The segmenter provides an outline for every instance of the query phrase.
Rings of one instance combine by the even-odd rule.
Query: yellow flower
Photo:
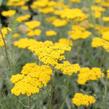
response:
[[[15,33],[15,35],[14,33],[12,37],[15,38],[17,38],[21,35],[19,33]]]
[[[92,34],[83,27],[78,25],[74,25],[73,24],[72,29],[72,30],[68,32],[70,33],[68,33],[73,40],[84,39],[88,38],[88,37]]]
[[[41,34],[41,30],[39,29],[35,29],[34,32],[36,36],[39,36]]]
[[[46,14],[53,13],[54,12],[54,8],[52,7],[45,7],[47,8],[43,8],[39,9],[40,12]]]
[[[47,35],[49,37],[57,35],[57,32],[53,30],[50,30],[46,31],[45,35],[46,33],[46,37]]]
[[[109,17],[104,17],[102,18],[104,22],[109,22]]]
[[[69,46],[70,44],[72,47],[73,43],[70,39],[62,38],[58,41],[61,43]]]
[[[51,23],[56,27],[62,27],[66,25],[67,23],[67,21],[62,19],[56,19]]]
[[[107,78],[109,78],[109,70],[107,70]]]
[[[51,16],[53,17],[47,17],[46,20],[47,22],[52,23],[56,18],[56,16]]]
[[[84,85],[85,83],[86,85],[86,82],[91,81],[94,80],[92,81],[97,80],[103,77],[103,73],[102,73],[100,68],[93,67],[95,68],[90,69],[86,67],[85,68],[81,68],[79,74],[78,75],[78,79],[77,80],[78,84]]]
[[[97,38],[93,38],[92,42],[91,46],[92,44],[92,47],[99,47],[103,45],[103,40],[101,38],[95,37]]]
[[[40,26],[41,22],[40,24],[40,21],[34,20],[32,21],[25,22],[25,24],[29,29],[33,29]]]
[[[29,9],[28,6],[22,6],[21,9],[24,10],[28,10]]]
[[[91,7],[92,10],[95,17],[96,18],[100,18],[102,14],[105,10],[105,8],[102,8],[104,7],[94,5],[94,6]]]
[[[9,10],[7,11],[3,11],[2,14],[3,16],[8,17],[14,16],[16,13],[16,11],[14,10]]]
[[[72,103],[76,105],[77,106],[88,106],[95,103],[96,101],[96,99],[92,96],[87,95],[82,93],[76,93],[72,99]]]
[[[108,32],[104,32],[102,38],[96,38],[98,37],[93,38],[92,43],[92,47],[96,47],[94,48],[100,47],[104,48],[108,53],[109,51],[109,43]]]
[[[27,36],[31,37],[38,36],[41,34],[41,30],[39,29],[34,29],[36,30],[32,30],[28,31]]]
[[[80,0],[70,0],[71,2],[76,3],[80,3]]]
[[[75,73],[77,73],[80,69],[80,68],[79,64],[71,64],[70,62],[66,61],[64,61],[63,64],[57,64],[55,68],[62,71],[63,74],[70,76]]]
[[[45,65],[38,66],[37,64],[33,63],[28,63],[24,66],[23,67],[23,68],[20,74],[12,75],[11,80],[11,81],[14,85],[14,86],[11,90],[12,94],[17,95],[15,96],[24,95],[30,96],[30,95],[39,93],[40,89],[45,86],[46,86],[49,81],[50,81],[52,73],[52,71],[50,67]]]
[[[40,7],[41,8],[46,7],[48,5],[49,1],[50,0],[39,0],[35,1],[32,5],[32,8],[35,9]]]
[[[60,16],[61,18],[72,19],[79,19],[77,20],[81,21],[87,18],[87,15],[83,13],[80,9],[76,8],[72,9],[68,8],[64,8],[66,9],[60,10],[55,11],[55,14]]]
[[[32,52],[37,56],[38,56],[39,60],[45,64],[51,65],[54,66],[58,64],[56,63],[58,63],[64,59],[65,59],[64,54],[66,52],[71,50],[71,43],[68,44],[64,43],[61,41],[53,43],[52,41],[44,41],[46,42],[37,41],[33,39],[28,39],[24,38],[26,39],[20,39],[20,40],[15,42],[14,45],[20,48],[26,48]]]
[[[24,6],[26,2],[26,0],[25,1],[17,0],[8,0],[7,3],[8,6],[16,6],[14,7],[19,6]]]
[[[29,16],[31,15],[28,14],[24,15],[17,17],[16,21],[21,22],[22,22],[29,19],[31,17]]]
[[[105,40],[109,41],[109,31],[104,32],[102,34],[102,38]]]

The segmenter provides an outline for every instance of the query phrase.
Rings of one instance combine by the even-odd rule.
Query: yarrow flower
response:
[[[25,24],[29,29],[33,29],[40,26],[41,22],[40,24],[40,21],[34,20],[32,21],[25,22]]]
[[[17,17],[16,21],[21,22],[28,20],[31,16],[28,14],[27,14]]]
[[[67,21],[63,19],[56,19],[54,20],[53,20],[52,24],[56,27],[62,27],[66,25],[67,23]]]
[[[97,80],[103,77],[103,74],[100,68],[96,68],[96,67],[89,69],[91,68],[86,67],[85,68],[81,68],[78,75],[78,79],[77,80],[78,84],[85,85],[88,81],[92,81]]]
[[[85,20],[87,17],[87,15],[81,10],[77,8],[69,9],[71,8],[66,8],[62,10],[59,10],[55,11],[55,14],[60,16],[62,18],[71,19],[69,20],[73,19],[71,20],[78,19],[80,21]]]
[[[26,0],[23,1],[19,0],[8,0],[7,3],[8,6],[14,6],[15,7],[24,6],[26,2]]]
[[[93,14],[95,18],[99,18],[103,15],[102,14],[105,10],[106,9],[101,6],[100,6],[95,5],[91,7]]]
[[[24,95],[30,96],[30,95],[39,93],[40,89],[47,85],[47,84],[50,80],[51,79],[52,71],[50,67],[46,65],[42,65],[40,66],[35,63],[26,63],[28,64],[24,65],[22,70],[21,73],[14,75],[12,75],[11,80],[11,81],[14,85],[14,86],[11,90],[12,94],[17,95],[15,96]]]
[[[62,73],[66,75],[70,76],[75,73],[77,73],[80,69],[80,68],[79,64],[71,64],[70,62],[66,61],[65,61],[61,64],[57,64],[55,68],[59,70],[61,70]]]
[[[58,63],[64,59],[65,59],[64,53],[71,50],[71,43],[63,43],[62,39],[61,41],[60,39],[59,42],[54,43],[51,41],[47,41],[43,42],[34,40],[35,39],[31,39],[23,38],[25,39],[20,39],[20,40],[15,42],[14,45],[20,48],[26,48],[32,52],[37,56],[38,56],[39,60],[45,64],[51,65],[54,66],[58,64],[56,63]],[[67,42],[69,41],[64,41]]]
[[[76,105],[77,106],[88,106],[95,103],[96,101],[95,97],[81,93],[76,93],[72,99],[72,103]]]
[[[46,30],[46,35],[47,37],[56,36],[57,34],[57,32],[53,30],[48,30],[47,32]]]
[[[3,10],[2,15],[6,17],[10,17],[16,14],[16,11],[14,10],[7,10],[9,11],[4,11]]]
[[[76,25],[73,25],[72,28],[73,29],[68,32],[69,35],[73,40],[84,39],[88,38],[91,34],[91,32],[87,31],[84,27]]]
[[[103,33],[102,31],[102,37],[101,38],[97,37],[93,38],[92,43],[92,47],[94,47],[95,48],[100,47],[104,48],[108,53],[109,51],[109,39],[108,35],[109,37],[109,32],[108,31],[104,31]]]

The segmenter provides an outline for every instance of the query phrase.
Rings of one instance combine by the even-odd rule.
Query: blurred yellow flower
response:
[[[40,24],[40,21],[34,20],[26,22],[25,23],[25,24],[29,29],[33,29],[40,26],[41,22]]]
[[[46,34],[47,37],[56,36],[57,34],[57,32],[53,30],[47,30],[45,34]]]
[[[22,22],[29,19],[31,17],[30,14],[27,14],[17,17],[16,21],[21,22]]]
[[[14,10],[9,10],[7,11],[3,11],[2,14],[3,16],[8,17],[14,16],[16,13],[16,11]]]

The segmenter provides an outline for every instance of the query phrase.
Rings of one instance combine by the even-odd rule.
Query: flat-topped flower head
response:
[[[15,15],[16,13],[16,11],[14,10],[6,10],[8,11],[4,11],[3,10],[2,15],[6,17],[11,17]]]
[[[59,64],[57,64],[55,68],[59,70],[64,74],[70,76],[75,73],[77,73],[80,69],[80,68],[79,64],[72,64],[68,61],[64,61],[63,63]]]
[[[54,66],[58,64],[56,63],[58,63],[64,59],[65,59],[64,53],[71,50],[71,45],[72,45],[67,39],[66,41],[64,40],[66,43],[62,43],[64,42],[62,40],[58,40],[60,41],[54,43],[51,41],[47,41],[43,42],[41,41],[37,41],[33,39],[29,39],[25,38],[24,39],[20,39],[20,40],[15,42],[14,45],[20,48],[26,48],[32,52],[37,56],[38,56],[39,60],[45,64]]]
[[[95,103],[96,101],[95,97],[85,94],[81,93],[76,93],[72,99],[72,103],[79,107],[80,106],[86,106],[86,107],[91,105]]]
[[[74,40],[84,39],[88,38],[91,34],[91,32],[90,32],[83,27],[78,25],[73,25],[72,28],[68,33],[70,37]]]
[[[94,37],[92,41],[92,47],[96,48],[100,47],[104,48],[108,53],[109,51],[109,31],[106,31],[102,32],[102,37]]]
[[[42,65],[40,66],[35,63],[26,63],[28,64],[24,65],[22,70],[21,73],[14,75],[12,75],[11,80],[11,81],[14,85],[12,89],[11,90],[12,94],[17,95],[15,96],[24,95],[30,96],[30,95],[39,93],[40,89],[47,85],[47,84],[50,80],[52,75],[52,71],[50,67],[46,65]]]
[[[84,85],[89,81],[94,81],[99,79],[103,77],[103,74],[100,68],[94,67],[90,69],[91,68],[85,67],[83,68],[81,68],[78,75],[77,83],[83,85]]]

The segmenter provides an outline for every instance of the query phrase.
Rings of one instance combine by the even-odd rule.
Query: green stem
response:
[[[31,99],[29,95],[28,97],[28,108],[26,109],[31,109]]]
[[[60,109],[63,109],[64,107],[65,102],[66,104],[66,99],[69,92],[68,88],[69,90],[70,80],[69,82],[70,78],[68,77],[66,82],[67,90],[65,90],[64,94],[65,92],[65,95],[64,100],[61,106],[60,105]]]
[[[4,48],[6,60],[8,64],[9,69],[11,66],[10,60],[9,60],[7,47],[3,34],[0,28],[1,39],[2,38],[4,44]]]
[[[54,91],[53,86],[53,80],[54,82],[53,78],[54,80],[54,75],[52,75],[52,78],[50,84],[50,91],[49,100],[49,104],[48,109],[53,109],[53,104],[52,106],[53,98],[53,89]]]
[[[106,104],[107,100],[107,94],[108,90],[107,83],[108,82],[107,79],[108,78],[106,78],[104,86],[104,99],[103,97],[104,106],[107,108]]]

